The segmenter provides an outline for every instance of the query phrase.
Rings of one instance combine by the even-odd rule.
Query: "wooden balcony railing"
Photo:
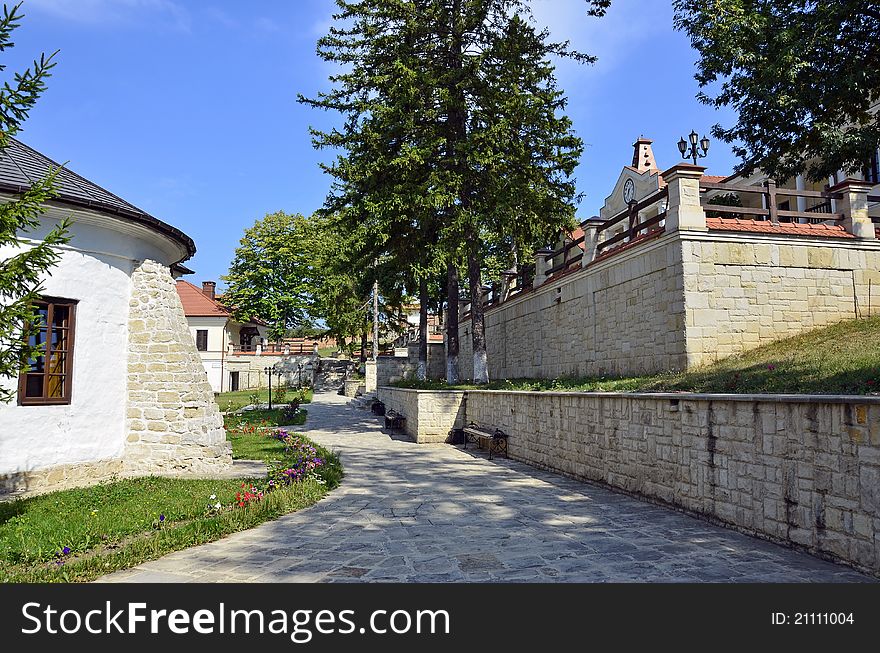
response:
[[[232,355],[258,355],[258,351],[260,355],[308,355],[313,353],[314,349],[314,344],[310,343],[268,343],[265,345],[233,345]]]
[[[616,245],[631,241],[637,237],[659,227],[660,223],[666,218],[666,211],[662,211],[655,216],[644,221],[639,221],[639,212],[667,198],[668,194],[668,189],[664,187],[638,202],[633,203],[626,209],[606,220],[599,225],[597,232],[600,236],[597,246],[597,256]],[[602,240],[602,233],[625,221],[627,222],[627,227],[621,232],[609,238]]]
[[[768,221],[774,224],[785,222],[807,221],[812,223],[832,220],[836,221],[844,219],[843,213],[831,213],[831,200],[839,200],[843,198],[843,194],[831,192],[790,189],[779,189],[774,181],[770,180],[763,186],[751,186],[728,183],[720,183],[701,181],[700,188],[702,192],[719,191],[736,194],[757,195],[762,198],[762,207],[730,206],[710,203],[711,198],[703,196],[702,203],[706,210],[745,220]],[[778,208],[780,197],[805,198],[819,201],[804,212]]]

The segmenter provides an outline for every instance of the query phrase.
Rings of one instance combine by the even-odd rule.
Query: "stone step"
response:
[[[365,409],[369,409],[376,398],[376,395],[373,393],[369,393],[369,394],[356,397],[352,399],[349,403],[349,405],[358,408]]]

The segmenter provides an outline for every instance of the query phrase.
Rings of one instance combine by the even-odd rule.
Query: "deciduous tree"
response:
[[[850,173],[862,170],[880,144],[880,113],[875,109],[880,97],[880,4],[875,0],[806,1],[802,0],[675,0],[675,26],[686,33],[700,55],[695,78],[705,90],[698,96],[703,102],[716,107],[733,107],[739,115],[734,126],[715,125],[713,135],[733,145],[734,152],[744,160],[738,169],[746,173],[759,168],[773,178],[786,179],[804,171],[813,180],[825,179],[840,169]]]
[[[298,327],[308,322],[308,309],[313,300],[313,285],[315,257],[311,249],[311,231],[307,218],[299,214],[293,215],[278,211],[256,221],[253,227],[247,229],[236,250],[228,274],[221,278],[229,285],[223,296],[223,302],[231,308],[238,319],[247,320],[257,318],[268,322],[270,338],[277,339],[284,337],[289,329]]]

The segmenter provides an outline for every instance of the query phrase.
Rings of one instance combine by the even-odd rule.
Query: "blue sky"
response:
[[[330,26],[333,0],[24,0],[25,19],[13,37],[17,47],[2,56],[8,72],[21,69],[42,52],[60,50],[48,90],[32,112],[20,136],[24,142],[157,217],[187,232],[196,242],[198,254],[187,264],[197,272],[190,280],[216,279],[225,273],[244,229],[266,213],[279,210],[309,214],[321,205],[330,182],[317,166],[326,155],[312,149],[307,127],[329,125],[334,117],[296,104],[296,93],[311,95],[326,86],[330,67],[315,55],[315,41]],[[560,84],[570,98],[568,112],[587,147],[577,174],[578,189],[586,195],[577,214],[582,220],[596,213],[632,154],[631,143],[641,134],[653,139],[658,165],[664,169],[680,160],[675,142],[692,129],[706,133],[714,122],[731,123],[732,115],[698,104],[692,66],[697,57],[683,34],[673,31],[671,3],[663,0],[615,0],[606,18],[588,18],[583,0],[533,0],[536,16],[558,39],[570,39],[574,47],[600,57],[594,67],[562,62],[557,72]],[[727,146],[714,141],[704,163],[714,175],[730,173],[735,161]]]

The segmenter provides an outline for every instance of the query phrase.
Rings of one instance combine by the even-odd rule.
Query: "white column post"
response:
[[[544,249],[535,251],[535,277],[533,283],[533,288],[536,288],[543,284],[547,279],[546,271],[549,269],[548,260],[554,250]]]
[[[795,179],[795,184],[796,190],[806,190],[805,180],[802,174],[798,174]],[[806,207],[807,198],[798,196],[796,199],[797,205],[797,211],[802,212],[806,212],[807,206]]]
[[[593,223],[591,224],[583,224],[582,228],[584,232],[584,250],[583,257],[581,261],[581,266],[586,267],[595,259],[598,240],[598,224]]]
[[[668,195],[667,215],[665,221],[665,229],[667,233],[677,231],[708,231],[705,213],[700,202],[700,183],[705,167],[688,164],[679,164],[662,173],[663,178],[667,185]]]

